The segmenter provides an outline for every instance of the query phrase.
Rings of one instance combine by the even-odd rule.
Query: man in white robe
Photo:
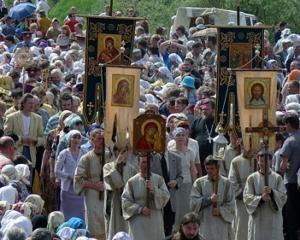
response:
[[[74,189],[77,194],[84,194],[85,212],[85,219],[88,230],[92,233],[93,237],[99,240],[106,240],[105,234],[104,211],[104,192],[103,174],[102,170],[104,163],[104,132],[100,129],[95,129],[90,133],[91,141],[93,146],[93,150],[82,156],[75,171],[74,182]]]
[[[231,163],[234,158],[240,154],[240,143],[235,133],[231,131],[230,133],[229,131],[230,143],[230,144],[226,146],[226,148],[224,154],[224,158],[220,166],[220,175],[225,176],[223,177],[228,177],[229,172]]]
[[[157,174],[151,173],[150,180],[146,180],[147,174],[147,157],[139,157],[139,166],[140,172],[128,180],[122,195],[122,205],[123,215],[129,224],[129,233],[132,239],[133,240],[161,240],[165,238],[162,210],[169,200],[169,193],[163,178]],[[149,206],[146,206],[147,199],[146,198],[147,193],[148,190]]]
[[[250,150],[243,150],[242,154],[234,158],[231,163],[228,177],[232,184],[235,195],[236,210],[235,215],[234,225],[235,233],[235,240],[247,239],[248,230],[248,220],[249,216],[246,210],[243,200],[243,192],[246,180],[250,174],[256,171],[257,167],[253,152]]]
[[[233,237],[232,226],[232,222],[234,218],[234,194],[231,182],[219,174],[219,165],[218,161],[214,160],[210,154],[205,161],[205,167],[207,172],[206,176],[198,178],[194,183],[191,193],[191,209],[199,215],[201,224],[201,234],[205,239],[214,240],[231,240]]]
[[[115,234],[122,231],[124,232],[128,232],[128,224],[123,217],[122,213],[121,204],[121,196],[122,192],[127,180],[138,173],[138,166],[137,159],[131,152],[127,151],[121,151],[116,159],[113,161],[105,164],[103,170],[104,174],[105,194],[105,201],[104,205],[105,209],[106,229],[106,233],[107,240],[111,240]]]
[[[265,154],[261,151],[258,155],[258,159],[259,171],[252,174],[247,179],[244,191],[244,201],[249,214],[248,235],[248,240],[264,240],[268,239],[277,240],[284,240],[283,233],[282,209],[286,201],[286,190],[281,176],[273,171],[268,167],[269,170],[268,175],[268,186],[265,186],[265,164],[264,160]],[[272,155],[268,154],[269,165],[271,163]]]

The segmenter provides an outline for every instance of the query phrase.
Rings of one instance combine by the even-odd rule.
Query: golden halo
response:
[[[146,120],[141,126],[141,132],[144,137],[144,129],[147,124],[151,122],[152,123],[153,123],[157,126],[159,135],[161,132],[161,127],[158,122],[152,119],[148,119],[150,120]]]

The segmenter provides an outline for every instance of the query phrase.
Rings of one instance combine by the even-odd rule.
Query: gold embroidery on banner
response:
[[[131,43],[133,30],[132,26],[128,26],[124,24],[118,24],[117,29],[119,34],[122,35],[122,40],[123,40],[127,43]]]
[[[221,68],[220,71],[220,86],[225,85],[227,85],[229,77],[229,73],[227,69],[228,68]]]
[[[221,50],[224,51],[228,49],[230,45],[230,43],[232,43],[234,41],[235,37],[235,33],[233,32],[230,32],[226,33],[221,33],[220,36],[220,40]]]
[[[105,29],[105,24],[101,23],[90,23],[89,34],[89,40],[97,40],[98,36],[98,34],[104,31]]]
[[[89,58],[88,63],[88,75],[91,76],[100,77],[101,75],[101,68],[98,63],[94,58]]]
[[[248,33],[247,34],[247,39],[248,39],[250,43],[255,44],[260,44],[261,46],[261,33],[257,33],[252,32]]]

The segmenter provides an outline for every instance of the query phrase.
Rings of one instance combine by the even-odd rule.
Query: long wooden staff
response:
[[[146,180],[150,181],[150,175],[151,173],[150,168],[151,154],[149,153],[147,153],[147,175]],[[146,188],[146,207],[149,208],[150,204],[150,192],[149,188]]]
[[[217,175],[217,177],[213,182],[213,193],[217,195],[218,193],[218,186],[219,178]],[[217,203],[214,203],[212,204],[213,208],[217,208]]]

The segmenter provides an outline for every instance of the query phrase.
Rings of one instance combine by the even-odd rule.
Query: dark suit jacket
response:
[[[181,157],[177,154],[173,152],[169,151],[168,150],[165,154],[165,155],[168,160],[169,166],[168,168],[169,180],[175,180],[177,181],[177,185],[175,189],[170,189],[169,187],[171,206],[173,211],[175,212],[175,207],[176,201],[175,192],[181,185],[183,181],[182,171],[181,162]],[[161,163],[161,159],[162,159],[161,155],[157,154],[153,156],[153,160],[151,170],[152,172],[157,174],[161,176],[163,176],[162,172]]]

